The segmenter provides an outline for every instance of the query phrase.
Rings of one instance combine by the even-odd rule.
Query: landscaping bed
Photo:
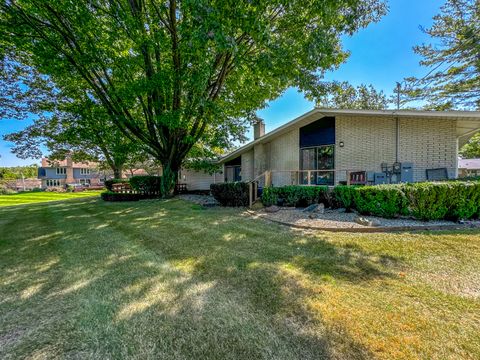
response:
[[[317,213],[305,212],[305,209],[297,208],[278,208],[278,211],[270,212],[264,208],[256,211],[248,210],[252,215],[275,222],[294,227],[331,231],[360,231],[371,232],[382,231],[411,230],[429,230],[440,229],[480,227],[480,221],[476,220],[461,222],[462,223],[445,220],[423,221],[406,217],[394,218],[389,219],[380,217],[360,215],[354,212],[347,213],[342,209],[326,210],[323,214]]]

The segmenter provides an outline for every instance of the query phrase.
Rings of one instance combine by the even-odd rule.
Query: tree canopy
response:
[[[383,91],[378,91],[370,84],[369,86],[362,84],[356,87],[353,86],[347,82],[335,82],[330,85],[330,90],[327,95],[321,97],[317,102],[317,107],[343,109],[373,109],[371,110],[385,109],[388,107],[389,101],[387,97]]]
[[[173,187],[176,173],[192,147],[200,142],[211,147],[224,147],[243,136],[248,120],[269,100],[276,98],[289,86],[296,86],[312,97],[322,93],[321,79],[325,71],[336,67],[347,58],[347,53],[341,49],[341,35],[350,34],[376,20],[387,10],[382,0],[275,0],[267,1],[149,0],[63,0],[51,1],[11,0],[0,2],[0,45],[15,62],[32,66],[38,73],[48,76],[58,89],[69,88],[84,92],[88,98],[102,106],[112,121],[126,137],[139,140],[150,154],[162,163],[164,174],[164,190],[169,191]]]
[[[432,38],[432,43],[415,46],[414,51],[422,57],[420,64],[428,68],[429,72],[420,79],[412,77],[407,79],[406,92],[410,101],[417,100],[427,100],[427,108],[440,110],[447,109],[480,109],[480,2],[476,0],[448,0],[441,8],[441,13],[435,16],[433,26],[423,31]]]
[[[476,133],[460,150],[460,155],[464,158],[469,159],[476,158],[480,158],[480,133]]]

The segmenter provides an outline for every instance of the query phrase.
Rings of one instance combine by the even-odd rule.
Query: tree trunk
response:
[[[173,194],[178,177],[178,173],[181,167],[177,164],[167,163],[162,163],[162,168],[163,170],[161,182],[161,197],[169,197],[173,195]]]
[[[116,167],[113,167],[114,177],[116,179],[118,179],[122,178],[122,167],[118,166],[114,166]]]

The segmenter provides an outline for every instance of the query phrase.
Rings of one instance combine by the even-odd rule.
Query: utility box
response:
[[[401,165],[400,182],[405,183],[409,183],[414,182],[413,165],[413,163],[409,162],[402,162]]]
[[[371,171],[367,171],[366,174],[366,179],[367,183],[372,184],[376,183],[375,182],[375,172]]]
[[[388,183],[387,182],[387,175],[384,173],[375,173],[374,176],[375,181],[374,182],[375,185],[384,184]]]

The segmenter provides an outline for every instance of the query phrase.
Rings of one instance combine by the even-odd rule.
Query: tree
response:
[[[365,85],[363,84],[356,87],[356,88],[347,82],[334,82],[329,85],[330,89],[328,94],[317,100],[317,107],[341,109],[386,109],[389,103],[389,101],[383,91],[378,91],[371,85]]]
[[[124,166],[140,160],[146,157],[138,143],[129,139],[113,124],[104,108],[90,99],[84,92],[79,92],[74,88],[64,86],[61,92],[48,77],[40,76],[33,68],[15,62],[5,56],[0,62],[0,69],[9,69],[8,81],[3,81],[4,94],[0,94],[0,102],[3,98],[5,106],[3,117],[7,114],[18,119],[28,116],[37,116],[33,124],[20,131],[5,135],[3,139],[16,143],[11,151],[20,158],[38,158],[42,156],[42,147],[46,146],[49,153],[49,158],[53,160],[63,160],[67,155],[72,157],[74,161],[91,161],[100,162],[103,168],[110,168],[116,178],[121,177]]]
[[[413,77],[407,79],[406,93],[409,101],[420,100],[427,100],[427,108],[441,110],[458,108],[463,109],[480,109],[480,2],[476,0],[447,0],[446,4],[442,6],[441,13],[434,17],[434,22],[431,28],[422,30],[432,38],[433,44],[424,44],[414,47],[414,51],[422,57],[420,64],[431,69],[426,76],[419,79]]]
[[[459,153],[464,158],[469,159],[476,158],[480,158],[480,133],[476,133],[461,149]]]
[[[349,34],[377,19],[385,12],[386,5],[380,0],[339,0],[333,1],[307,0],[233,1],[181,0],[99,0],[55,1],[9,0],[0,3],[0,43],[16,56],[16,61],[30,64],[42,74],[48,75],[60,90],[65,86],[84,90],[91,99],[103,106],[114,123],[127,137],[139,139],[151,155],[163,166],[162,187],[164,195],[173,189],[177,173],[190,150],[199,142],[216,145],[225,144],[244,134],[246,123],[257,109],[278,96],[289,86],[296,86],[313,96],[322,91],[319,82],[325,70],[338,66],[348,56],[341,48],[341,34]]]

